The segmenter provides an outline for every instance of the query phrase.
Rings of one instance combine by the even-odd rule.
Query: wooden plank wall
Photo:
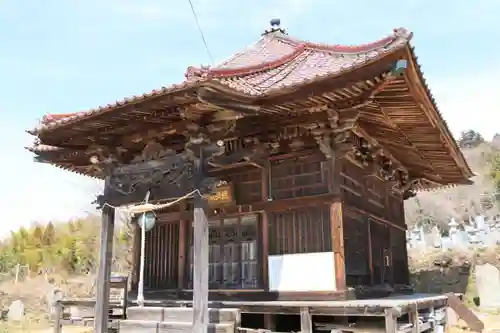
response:
[[[277,204],[281,200],[329,194],[332,190],[331,185],[332,166],[330,162],[319,159],[298,160],[293,158],[270,161],[268,168],[243,167],[229,171],[222,171],[214,175],[228,181],[233,185],[235,205],[249,205],[270,199]],[[334,237],[332,233],[331,205],[323,202],[309,206],[290,210],[288,206],[267,211],[260,212],[260,257],[264,289],[267,289],[267,255],[322,252],[333,251]],[[146,247],[145,288],[165,289],[188,288],[190,262],[189,253],[190,221],[161,221],[161,214],[167,215],[179,210],[189,210],[190,206],[188,201],[183,208],[173,207],[159,215],[159,221],[153,230],[147,232]],[[343,240],[338,245],[343,248]],[[343,274],[343,266],[338,272]],[[344,253],[339,252],[342,258]]]
[[[389,190],[389,185],[380,179],[372,175],[366,170],[345,159],[339,163],[341,196],[344,204],[344,235],[346,268],[346,286],[367,285],[375,285],[384,283],[393,284],[409,284],[409,277],[407,265],[406,242],[403,200],[401,196]]]
[[[153,229],[146,233],[146,246],[145,251],[146,255],[144,275],[144,285],[145,289],[177,289],[179,256],[179,222],[165,222],[161,220],[161,214],[157,222]]]
[[[332,251],[332,241],[330,233],[330,219],[329,206],[325,206],[300,209],[284,212],[274,212],[269,215],[268,239],[269,245],[269,255],[277,255],[303,253],[326,252]]]

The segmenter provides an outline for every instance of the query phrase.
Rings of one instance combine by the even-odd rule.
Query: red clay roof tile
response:
[[[135,103],[149,97],[181,90],[205,81],[215,81],[237,91],[253,96],[263,95],[286,87],[303,84],[320,77],[339,74],[345,71],[351,70],[394,50],[407,45],[412,35],[404,28],[394,29],[393,34],[373,43],[355,46],[349,46],[318,44],[298,40],[290,37],[280,31],[264,34],[258,42],[250,46],[213,68],[204,68],[188,67],[185,81],[179,85],[174,85],[120,101],[111,104],[87,111],[68,114],[51,114],[44,116],[35,132],[41,129],[49,129],[61,124],[113,109],[128,103]]]

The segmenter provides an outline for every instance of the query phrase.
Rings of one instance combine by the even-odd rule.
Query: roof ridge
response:
[[[412,33],[405,28],[395,28],[392,34],[376,41],[375,42],[349,46],[337,44],[327,44],[304,41],[291,37],[278,31],[276,32],[264,35],[255,45],[262,41],[263,39],[271,37],[270,42],[274,39],[290,44],[296,50],[279,58],[266,62],[235,68],[220,68],[222,64],[215,68],[208,67],[204,68],[189,67],[185,77],[192,77],[194,72],[197,77],[202,76],[207,79],[215,77],[243,76],[275,68],[293,60],[307,49],[319,51],[346,54],[354,54],[367,53],[390,45],[397,42],[408,43],[412,37]],[[244,51],[238,53],[223,64],[226,64],[245,53]],[[248,46],[245,50],[249,50]]]
[[[360,44],[347,45],[337,44],[321,43],[298,39],[285,34],[279,34],[278,38],[284,41],[297,45],[297,46],[305,44],[309,48],[322,51],[345,53],[352,53],[352,54],[368,52],[375,49],[386,46],[397,41],[403,41],[408,42],[413,38],[413,33],[403,27],[393,29],[393,32],[389,35],[373,42]]]

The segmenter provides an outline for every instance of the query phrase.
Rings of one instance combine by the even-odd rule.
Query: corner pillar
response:
[[[94,333],[108,333],[109,302],[110,292],[110,283],[112,259],[114,227],[115,209],[106,205],[102,207],[101,227],[100,232],[100,248],[98,272],[96,283],[97,289],[96,291],[97,297],[95,308],[95,318],[93,330]],[[105,194],[107,189],[107,183],[105,186]]]

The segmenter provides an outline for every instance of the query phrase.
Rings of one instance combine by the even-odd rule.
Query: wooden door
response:
[[[260,289],[262,283],[261,274],[259,240],[259,216],[254,214],[230,218],[222,218],[209,221],[209,289]],[[187,279],[188,277],[188,289],[192,288],[193,284],[193,237],[192,232],[189,236],[189,261]]]
[[[370,220],[371,242],[373,282],[375,286],[385,284],[393,285],[392,262],[392,258],[390,236],[390,229],[387,225]]]
[[[152,230],[146,232],[145,247],[144,285],[144,289],[176,289],[178,285],[178,265],[179,243],[179,222],[165,222],[159,218]]]

